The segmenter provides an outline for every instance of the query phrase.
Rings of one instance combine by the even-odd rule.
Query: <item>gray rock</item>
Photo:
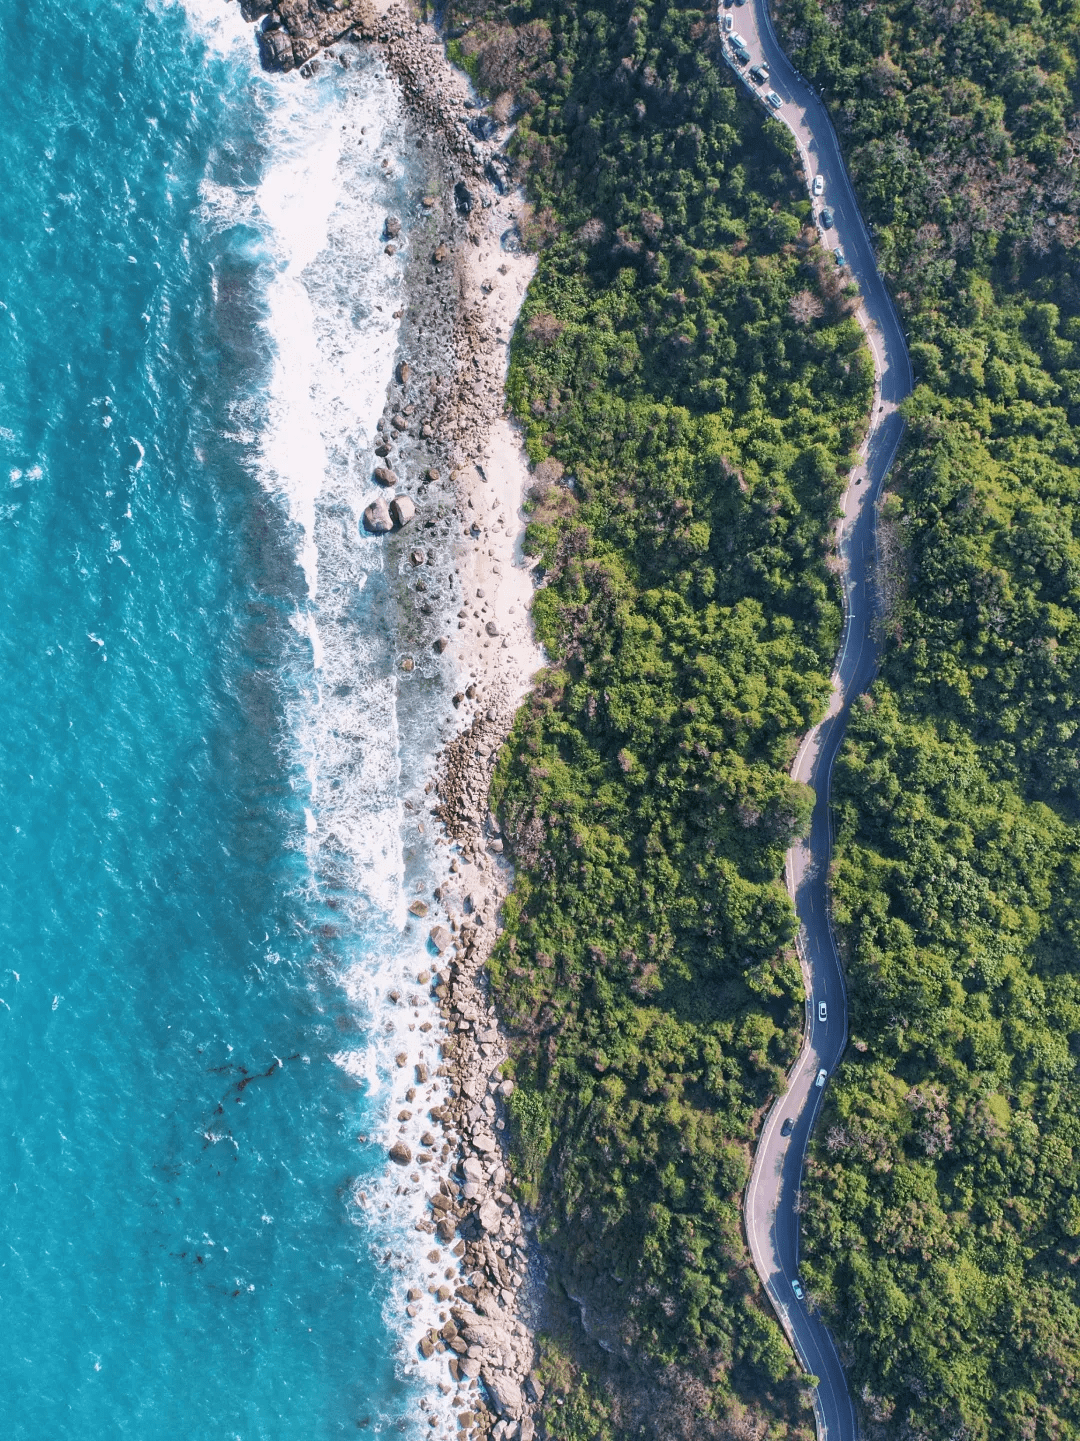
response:
[[[486,633],[493,638],[499,634],[499,629],[495,621],[490,621],[485,625]]]
[[[384,226],[384,238],[391,239],[395,238],[400,235],[401,227],[400,219],[395,216],[391,215],[386,218]]]
[[[500,1415],[514,1419],[520,1416],[523,1406],[523,1397],[517,1381],[509,1374],[501,1371],[497,1372],[484,1369],[482,1373],[483,1379],[494,1406]]]
[[[446,950],[452,944],[452,937],[449,931],[441,925],[437,925],[432,928],[429,937],[432,943],[440,953]]]
[[[409,496],[396,496],[390,503],[390,513],[394,522],[399,528],[404,526],[412,520],[416,513],[416,505]]]
[[[398,485],[398,479],[395,473],[390,469],[384,466],[376,466],[373,473],[375,481],[384,486],[391,487]]]
[[[294,67],[293,47],[289,34],[280,28],[258,30],[258,45],[262,67],[270,71],[288,71]]]
[[[501,1348],[508,1343],[509,1338],[503,1327],[492,1320],[469,1316],[460,1328],[465,1339],[471,1347],[482,1352]]]
[[[363,522],[365,527],[370,533],[378,535],[390,532],[393,528],[393,523],[386,502],[380,497],[367,506],[363,513]]]
[[[502,1209],[495,1201],[488,1199],[481,1204],[478,1213],[478,1218],[483,1229],[490,1233],[497,1233],[501,1227],[503,1216]]]
[[[409,1164],[412,1158],[412,1154],[410,1149],[403,1141],[397,1140],[389,1150],[389,1157],[396,1163],[403,1166]]]

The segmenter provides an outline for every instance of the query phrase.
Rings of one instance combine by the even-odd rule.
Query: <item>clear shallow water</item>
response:
[[[250,33],[211,0],[184,9],[110,0],[75,8],[0,0],[0,125],[6,156],[0,248],[0,825],[0,1428],[13,1441],[142,1436],[308,1438],[404,1429],[418,1393],[397,1359],[400,1289],[414,1269],[405,1229],[420,1200],[381,1197],[384,1149],[356,1136],[385,1137],[399,1038],[377,1006],[388,979],[423,965],[423,938],[404,927],[406,898],[426,860],[403,849],[401,792],[425,756],[401,754],[391,604],[378,548],[357,542],[355,519],[369,492],[369,446],[394,355],[389,301],[401,286],[401,262],[382,257],[377,230],[386,207],[405,210],[419,180],[396,162],[384,178],[377,158],[400,152],[400,124],[387,83],[373,69],[324,74],[315,85],[268,81],[251,64]]]

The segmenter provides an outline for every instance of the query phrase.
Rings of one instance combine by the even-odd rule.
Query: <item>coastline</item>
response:
[[[403,830],[412,814],[426,810],[442,827],[432,850],[433,901],[414,900],[402,918],[405,933],[420,927],[428,936],[429,963],[415,978],[432,996],[389,994],[391,1005],[413,1008],[415,1041],[404,1042],[401,1023],[386,1022],[400,1044],[381,1141],[387,1158],[381,1180],[353,1194],[359,1207],[390,1212],[432,1243],[425,1272],[396,1252],[399,1283],[388,1321],[403,1331],[402,1366],[427,1385],[418,1405],[435,1434],[531,1441],[542,1388],[532,1373],[536,1352],[528,1315],[537,1280],[521,1210],[513,1198],[505,1103],[513,1088],[500,1071],[508,1055],[482,973],[498,932],[498,912],[513,880],[486,805],[494,762],[543,655],[532,637],[529,610],[534,581],[521,552],[528,467],[519,436],[503,410],[510,338],[536,261],[522,251],[516,225],[522,203],[499,156],[511,132],[505,125],[481,141],[468,127],[471,86],[449,61],[434,27],[419,24],[396,4],[375,10],[366,4],[350,7],[310,35],[294,35],[291,62],[282,47],[283,27],[262,34],[263,65],[310,75],[326,62],[347,65],[353,37],[380,55],[400,89],[406,115],[437,181],[412,229],[387,216],[383,237],[391,254],[399,243],[410,250],[397,356],[382,418],[379,459],[390,480],[375,502],[408,496],[416,511],[387,552],[387,570],[398,599],[400,669],[453,689],[453,709],[432,774],[404,790]],[[427,566],[452,565],[451,594],[460,603],[455,618],[432,621]],[[303,29],[306,4],[276,11]],[[244,18],[259,19],[270,7],[245,3]],[[421,1016],[432,1001],[439,1007],[436,1026]],[[442,1064],[430,1064],[434,1042]],[[272,53],[264,35],[278,36]]]
[[[514,1087],[500,1072],[508,1053],[485,982],[484,965],[498,934],[498,912],[513,880],[486,804],[494,764],[532,677],[545,660],[532,635],[529,612],[534,582],[521,552],[528,467],[519,436],[503,409],[510,339],[536,261],[520,249],[515,226],[524,197],[506,185],[497,190],[480,165],[506,143],[506,129],[481,148],[459,119],[472,93],[467,78],[450,64],[437,33],[390,5],[380,14],[380,45],[414,119],[446,149],[445,205],[453,204],[464,240],[455,257],[454,382],[446,409],[455,519],[461,526],[453,557],[463,592],[455,627],[434,642],[455,674],[458,724],[439,755],[437,774],[424,790],[449,852],[435,898],[447,923],[430,926],[430,944],[439,954],[433,978],[442,1026],[440,1074],[448,1084],[427,1113],[449,1148],[428,1215],[415,1224],[451,1248],[459,1263],[458,1284],[437,1293],[443,1304],[409,1339],[438,1377],[442,1357],[454,1392],[438,1389],[457,1409],[461,1435],[498,1441],[532,1441],[542,1388],[533,1371],[536,1354],[529,1306],[538,1280],[521,1209],[513,1198],[505,1103]],[[439,1402],[431,1397],[433,1426]]]

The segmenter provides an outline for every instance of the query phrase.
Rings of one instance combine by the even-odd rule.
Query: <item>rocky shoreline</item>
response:
[[[438,34],[395,5],[379,14],[368,0],[324,6],[315,0],[240,0],[245,19],[261,21],[257,39],[265,68],[313,75],[323,63],[349,64],[353,40],[376,49],[397,81],[442,193],[423,198],[424,211],[411,230],[410,299],[402,319],[398,359],[382,419],[374,478],[385,490],[363,512],[368,534],[397,548],[387,563],[398,575],[402,672],[432,675],[447,664],[457,667],[454,734],[442,751],[439,775],[416,800],[439,822],[452,856],[430,906],[418,898],[408,909],[428,925],[435,968],[416,977],[432,987],[441,1022],[440,1062],[434,1075],[423,1061],[402,1100],[412,1106],[424,1088],[429,1124],[414,1155],[415,1112],[402,1109],[386,1167],[429,1190],[427,1212],[414,1224],[457,1259],[458,1272],[425,1289],[419,1275],[407,1290],[407,1317],[428,1325],[417,1341],[425,1375],[439,1356],[447,1361],[438,1392],[419,1401],[436,1436],[443,1425],[474,1441],[533,1441],[542,1393],[530,1320],[543,1287],[528,1221],[513,1197],[506,1104],[514,1085],[501,1071],[508,1054],[488,992],[483,968],[497,936],[498,912],[512,879],[487,802],[494,763],[539,656],[532,641],[527,612],[531,582],[520,560],[520,529],[506,514],[520,511],[526,468],[503,414],[508,342],[531,267],[507,218],[518,206],[504,146],[510,132],[480,114],[466,79],[449,64]],[[449,594],[461,587],[456,633],[446,634],[442,586],[430,572],[445,561],[448,544],[456,563]],[[400,218],[387,216],[382,237],[392,254],[401,233]],[[434,1266],[449,1258],[434,1249],[427,1258]]]

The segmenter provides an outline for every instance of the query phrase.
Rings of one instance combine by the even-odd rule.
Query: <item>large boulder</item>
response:
[[[446,928],[440,925],[436,925],[431,929],[429,937],[431,942],[440,953],[446,950],[452,944],[452,935]]]
[[[523,1408],[523,1398],[519,1384],[509,1373],[501,1371],[492,1371],[485,1368],[482,1372],[482,1377],[495,1409],[501,1416],[515,1419],[520,1416]]]
[[[494,1234],[500,1230],[503,1218],[502,1209],[495,1201],[489,1198],[480,1205],[478,1212],[478,1218],[482,1227],[486,1232]]]
[[[386,501],[380,497],[367,506],[363,513],[363,522],[365,527],[370,533],[378,535],[390,532],[394,527]]]
[[[414,517],[416,513],[416,505],[408,495],[396,496],[390,503],[389,510],[394,523],[400,528],[408,524]]]
[[[392,487],[397,485],[397,477],[395,473],[387,467],[381,465],[374,468],[374,478],[381,485],[388,487]]]
[[[468,1343],[485,1351],[500,1350],[505,1346],[510,1344],[510,1335],[502,1325],[491,1320],[478,1317],[466,1313],[459,1324],[459,1328]]]
[[[403,1141],[397,1140],[389,1150],[389,1156],[391,1160],[400,1165],[404,1166],[409,1164],[412,1158],[412,1154],[410,1149]]]
[[[258,45],[262,67],[269,71],[288,71],[294,68],[295,60],[291,37],[283,28],[262,28],[258,32]]]

